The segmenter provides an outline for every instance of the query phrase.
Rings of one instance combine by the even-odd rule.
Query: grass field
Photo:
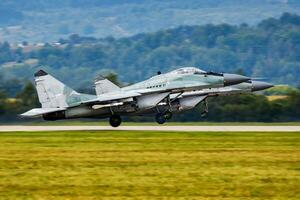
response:
[[[300,199],[300,133],[217,133],[141,132],[112,131],[92,132],[54,132],[0,133],[0,199],[216,199]]]

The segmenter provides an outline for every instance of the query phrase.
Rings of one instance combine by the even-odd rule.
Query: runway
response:
[[[111,130],[118,131],[169,131],[192,132],[300,132],[300,126],[122,126],[115,128],[108,126],[31,126],[18,125],[14,126],[0,126],[0,132],[14,132],[23,131],[27,132],[32,131],[113,131]]]

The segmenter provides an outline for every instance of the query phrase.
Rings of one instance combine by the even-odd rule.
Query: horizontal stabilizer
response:
[[[20,115],[23,117],[38,117],[44,114],[46,114],[54,112],[66,110],[63,108],[35,108],[33,109],[28,111]]]

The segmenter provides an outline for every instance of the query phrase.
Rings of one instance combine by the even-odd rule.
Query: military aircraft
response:
[[[251,81],[249,77],[235,74],[208,72],[192,67],[184,67],[164,74],[160,73],[144,81],[128,86],[121,88],[110,81],[100,76],[95,80],[95,85],[96,95],[85,94],[79,93],[64,84],[43,70],[40,70],[34,74],[39,101],[41,104],[41,108],[35,108],[20,115],[24,117],[38,117],[42,116],[44,120],[56,120],[80,118],[109,118],[109,122],[111,126],[116,127],[120,125],[122,121],[121,116],[130,115],[141,115],[154,114],[157,122],[162,124],[172,117],[172,113],[191,109],[207,98],[208,96],[220,94],[231,93],[244,90],[253,90],[255,82],[243,83]],[[235,85],[235,87],[229,87]]]

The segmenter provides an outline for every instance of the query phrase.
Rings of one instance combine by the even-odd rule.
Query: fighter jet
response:
[[[209,90],[226,87],[249,81],[249,77],[235,74],[208,72],[192,67],[184,67],[164,74],[160,73],[144,81],[128,86],[122,88],[116,85],[104,77],[100,76],[95,80],[95,85],[96,95],[85,94],[79,93],[64,84],[43,70],[40,70],[34,74],[35,78],[36,88],[41,108],[35,108],[20,115],[24,117],[41,117],[45,120],[58,120],[80,118],[109,118],[110,125],[117,128],[122,122],[121,116],[132,115],[141,115],[154,114],[156,121],[160,124],[165,123],[171,116],[174,109],[174,103],[176,103],[177,110],[181,111],[192,108],[204,100],[208,96],[198,94],[186,96],[186,94],[205,90]]]

